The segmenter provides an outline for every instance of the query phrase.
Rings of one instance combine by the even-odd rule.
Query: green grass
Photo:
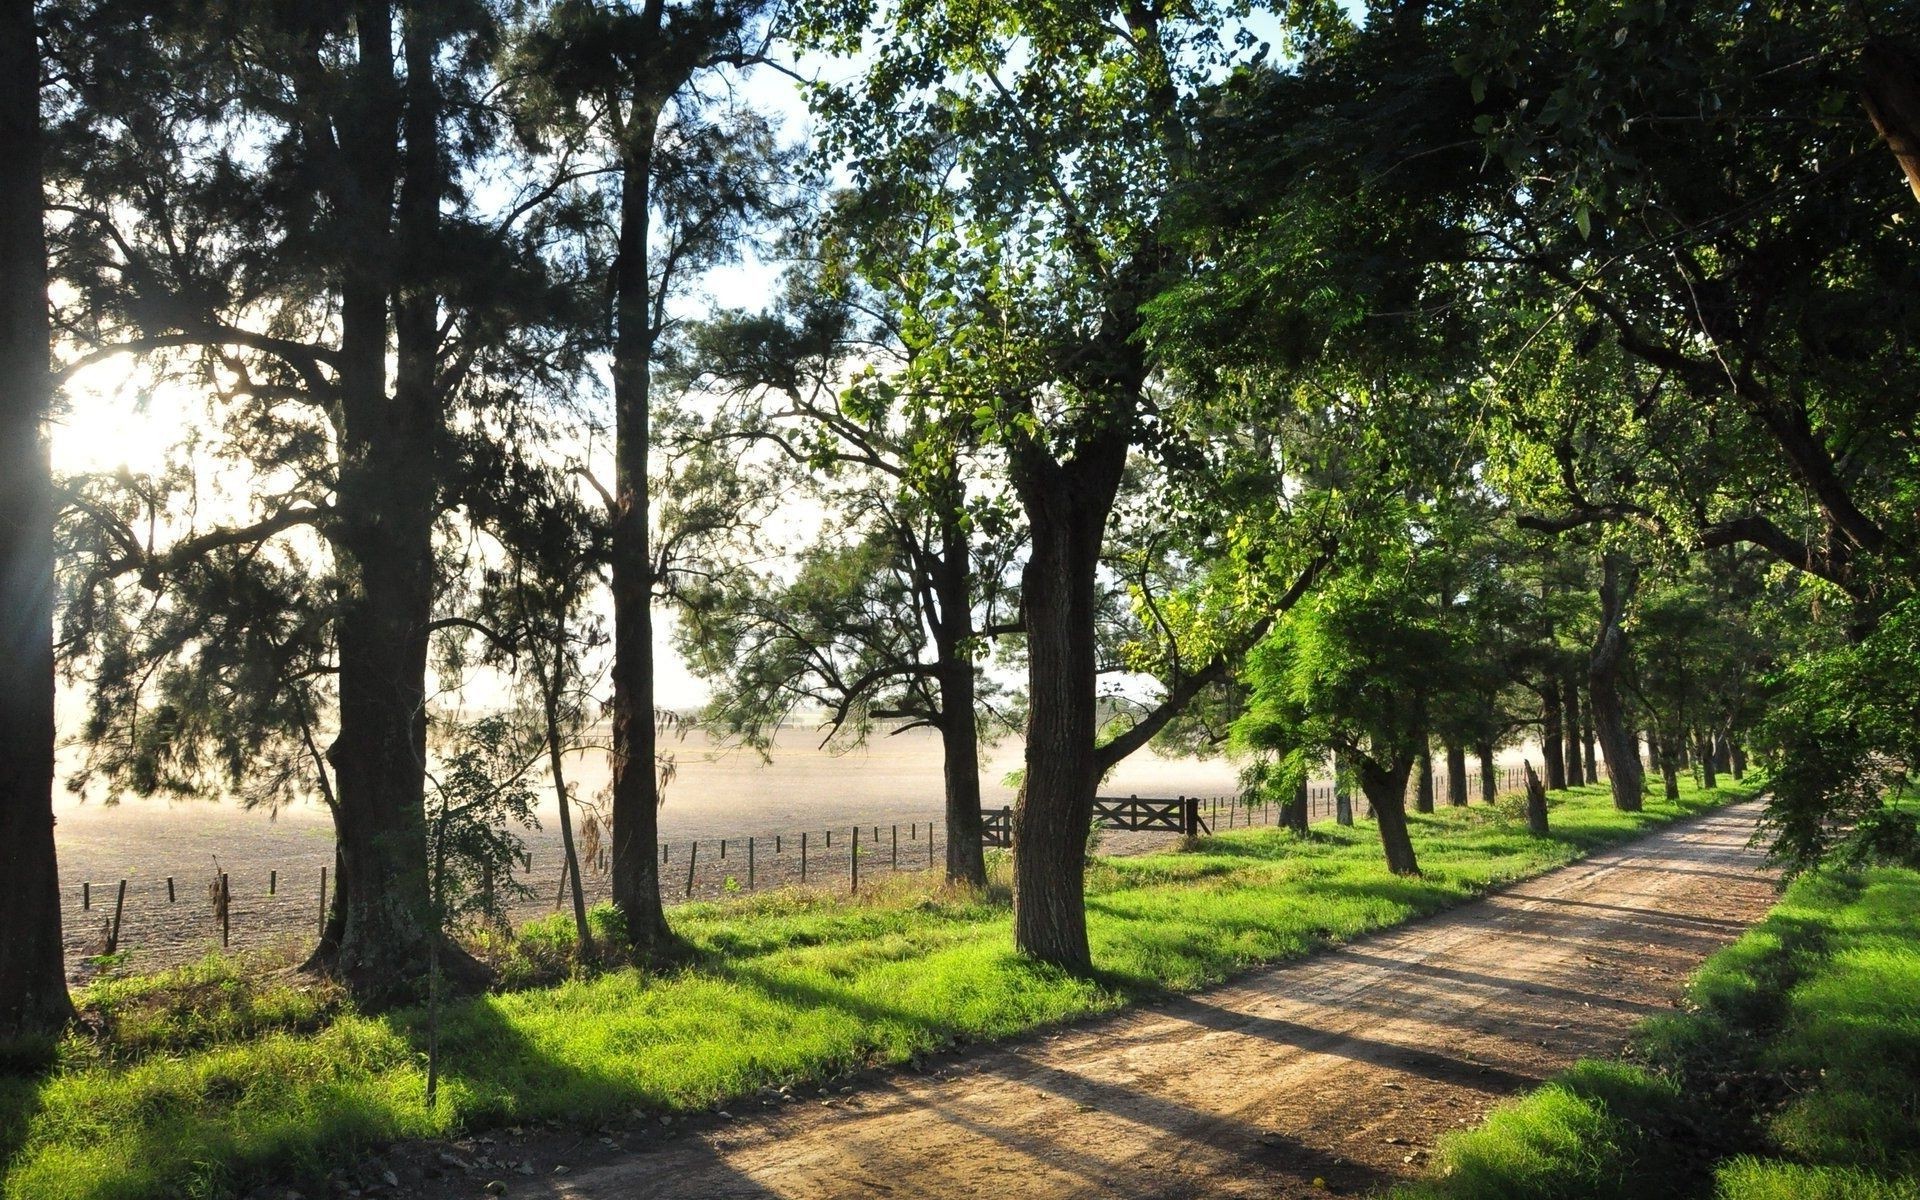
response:
[[[1583,1062],[1529,1096],[1495,1111],[1482,1126],[1442,1141],[1433,1177],[1397,1191],[1397,1200],[1547,1200],[1565,1197],[1711,1197],[1726,1200],[1920,1200],[1920,889],[1920,872],[1888,868],[1857,874],[1824,874],[1798,880],[1764,922],[1708,961],[1690,982],[1684,1012],[1650,1021],[1636,1033],[1631,1063]]]
[[[0,1193],[14,1200],[228,1194],[264,1178],[314,1174],[371,1144],[548,1117],[586,1125],[641,1110],[700,1110],[769,1085],[802,1082],[1114,1009],[1166,989],[1189,989],[1464,901],[1492,887],[1566,863],[1587,851],[1758,790],[1753,776],[1745,787],[1649,803],[1644,814],[1615,813],[1601,785],[1556,796],[1553,840],[1530,839],[1512,811],[1450,810],[1412,820],[1424,877],[1404,880],[1386,873],[1372,826],[1320,827],[1306,840],[1267,828],[1223,833],[1182,852],[1098,861],[1089,871],[1089,930],[1099,976],[1084,979],[1032,964],[1013,953],[1003,887],[984,898],[935,892],[911,876],[883,884],[858,902],[795,890],[676,910],[676,927],[694,948],[690,965],[665,975],[628,971],[461,1001],[446,1012],[441,1038],[447,1066],[437,1109],[424,1107],[423,1013],[408,1011],[372,1017],[353,1012],[336,993],[308,993],[285,981],[248,981],[218,959],[172,977],[101,985],[81,999],[109,1028],[106,1038],[68,1038],[53,1069],[34,1080],[0,1079]],[[548,960],[562,927],[546,922],[522,935],[525,960]]]

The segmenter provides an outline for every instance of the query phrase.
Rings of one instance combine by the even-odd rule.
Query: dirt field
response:
[[[359,1169],[374,1181],[394,1171],[392,1193],[479,1198],[490,1179],[505,1183],[507,1196],[569,1198],[971,1196],[1040,1197],[1316,1196],[1359,1193],[1422,1170],[1435,1137],[1480,1119],[1488,1107],[1584,1055],[1611,1055],[1633,1023],[1672,1004],[1687,973],[1767,910],[1774,883],[1747,842],[1759,807],[1750,803],[1679,826],[1443,915],[1212,990],[998,1048],[931,1061],[922,1072],[875,1072],[857,1085],[744,1101],[728,1113],[674,1125],[645,1123],[590,1136],[535,1132],[400,1149]]]
[[[85,959],[103,948],[103,929],[112,917],[118,880],[129,881],[120,944],[128,955],[122,969],[147,970],[192,960],[220,943],[207,886],[223,869],[229,876],[231,944],[236,951],[307,943],[318,926],[320,871],[334,864],[331,821],[319,807],[290,810],[274,818],[216,801],[127,800],[118,804],[80,803],[62,794],[57,816],[69,974],[79,981],[93,974]],[[900,870],[924,869],[929,859],[929,825],[942,814],[941,758],[937,736],[926,731],[876,738],[869,747],[839,756],[820,751],[805,730],[782,735],[769,765],[752,753],[715,751],[699,734],[663,743],[677,770],[660,813],[670,894],[684,894],[691,842],[699,841],[692,895],[708,898],[748,884],[745,838],[754,837],[754,885],[762,888],[800,880],[799,834],[808,832],[808,882],[847,887],[852,825],[861,824],[863,874],[893,870],[896,825]],[[1125,762],[1102,792],[1113,794],[1225,796],[1236,790],[1234,766],[1222,760],[1172,760],[1143,752]],[[555,910],[562,857],[555,813],[549,804],[538,830],[525,834],[533,869],[520,878],[535,893],[515,909],[522,919]],[[1000,781],[1022,761],[1023,745],[1013,738],[996,746],[982,775],[986,803],[1011,803],[1014,793]],[[576,756],[570,770],[576,793],[590,798],[607,783],[606,757],[598,753]],[[1108,852],[1164,842],[1149,835],[1109,835]],[[588,873],[589,901],[607,896],[606,880]],[[944,832],[934,829],[933,859],[944,853]],[[167,899],[167,877],[174,879],[174,901]]]

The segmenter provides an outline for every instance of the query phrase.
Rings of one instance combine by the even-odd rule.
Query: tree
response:
[[[614,427],[614,481],[607,498],[613,615],[612,891],[632,948],[644,952],[671,938],[660,896],[656,848],[658,793],[652,609],[662,580],[653,543],[655,498],[652,491],[654,366],[670,324],[670,302],[692,272],[736,256],[745,238],[745,225],[768,207],[766,172],[775,160],[764,124],[736,110],[717,122],[706,121],[695,81],[725,65],[744,65],[764,56],[753,40],[765,0],[621,3],[562,0],[548,10],[521,50],[529,69],[530,119],[605,155],[616,190],[611,201],[614,251],[607,270]]]
[[[1085,849],[1096,782],[1109,767],[1151,738],[1190,697],[1228,669],[1228,659],[1190,660],[1160,706],[1125,732],[1101,741],[1097,701],[1101,553],[1132,452],[1153,437],[1152,361],[1141,341],[1142,310],[1177,261],[1166,220],[1175,189],[1188,176],[1191,112],[1181,99],[1236,53],[1227,6],[1204,5],[1174,13],[1137,6],[926,3],[881,12],[876,5],[810,5],[799,24],[804,44],[839,55],[870,51],[854,81],[814,92],[823,127],[822,154],[906,211],[936,214],[938,235],[924,243],[887,238],[861,266],[870,277],[925,276],[945,315],[914,362],[938,396],[974,420],[983,442],[1003,454],[1030,533],[1020,592],[1029,678],[1026,768],[1014,833],[1015,942],[1028,955],[1072,970],[1090,967],[1083,906]],[[926,161],[951,154],[953,181],[936,189],[924,186]]]
[[[185,495],[127,481],[121,500],[151,509],[170,543],[125,537],[121,510],[77,495],[75,524],[88,529],[80,578],[109,592],[130,578],[158,591],[156,608],[213,613],[207,588],[171,595],[172,582],[204,567],[244,574],[254,565],[305,585],[326,622],[334,712],[302,714],[308,729],[338,727],[327,750],[340,865],[338,938],[326,938],[314,964],[336,971],[370,1005],[411,999],[436,953],[462,983],[484,974],[458,948],[442,947],[431,901],[424,796],[428,643],[439,628],[436,533],[458,499],[462,457],[491,435],[487,414],[521,398],[508,381],[577,371],[566,342],[543,341],[537,331],[574,308],[524,229],[547,185],[533,182],[499,213],[480,212],[470,185],[499,142],[485,74],[498,27],[485,4],[361,2],[336,8],[265,6],[179,10],[98,30],[66,68],[90,84],[63,136],[62,272],[77,298],[60,312],[63,334],[87,349],[68,369],[131,353],[157,378],[175,373],[208,396],[221,457],[252,472],[251,487],[205,528]],[[168,657],[191,665],[207,634],[157,644],[126,628],[139,656],[93,660],[96,673]],[[273,672],[235,672],[230,680],[260,693],[283,681]]]
[[[1388,866],[1396,875],[1420,873],[1406,818],[1407,781],[1425,735],[1427,700],[1448,679],[1457,647],[1421,590],[1409,587],[1395,568],[1413,565],[1407,561],[1373,570],[1348,569],[1331,578],[1277,623],[1273,631],[1250,653],[1244,672],[1251,692],[1247,712],[1234,723],[1234,738],[1243,749],[1279,758],[1278,791],[1291,793],[1329,754],[1338,756],[1355,774],[1374,814]]]
[[[853,197],[842,197],[814,235],[777,312],[724,314],[698,328],[689,357],[711,387],[734,400],[733,437],[777,452],[767,488],[783,488],[787,471],[807,469],[817,478],[812,498],[831,515],[816,541],[802,550],[791,578],[743,575],[710,592],[686,639],[690,660],[719,687],[709,714],[721,730],[761,748],[798,703],[814,703],[826,710],[826,740],[858,745],[878,718],[900,721],[895,732],[930,726],[942,739],[949,881],[984,887],[985,861],[981,842],[980,739],[1010,719],[990,704],[995,688],[978,663],[994,638],[1019,631],[1011,566],[1025,541],[1011,497],[982,468],[971,416],[926,393],[912,366],[929,324],[924,296],[899,280],[882,287],[863,283],[845,259],[851,241],[885,236]]]
[[[8,0],[0,10],[0,140],[12,158],[0,184],[0,681],[0,827],[0,1042],[55,1034],[74,1015],[66,987],[52,805],[55,735],[54,593],[54,490],[44,431],[51,393],[50,354],[42,165],[41,60],[33,0]]]

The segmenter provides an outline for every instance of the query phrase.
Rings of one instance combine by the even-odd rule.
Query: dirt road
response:
[[[612,1131],[607,1137],[546,1134],[490,1139],[476,1151],[512,1168],[424,1181],[428,1195],[478,1196],[486,1179],[504,1177],[513,1196],[569,1198],[971,1196],[1018,1197],[1319,1196],[1363,1192],[1421,1170],[1434,1139],[1583,1055],[1613,1054],[1634,1023],[1671,1005],[1691,969],[1762,914],[1773,899],[1773,879],[1747,844],[1758,808],[1749,803],[1662,832],[1443,915],[1212,990],[989,1050],[958,1054],[920,1074],[891,1071],[850,1092],[745,1101],[728,1117]]]

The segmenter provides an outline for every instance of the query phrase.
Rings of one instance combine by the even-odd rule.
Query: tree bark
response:
[[[1570,673],[1561,680],[1564,736],[1563,758],[1565,766],[1567,787],[1582,787],[1586,781],[1582,763],[1580,733],[1582,724],[1578,685]]]
[[[1568,786],[1564,755],[1563,714],[1559,683],[1552,675],[1545,676],[1536,690],[1542,701],[1542,750],[1546,776],[1545,782],[1548,789],[1559,790]]]
[[[1920,201],[1920,56],[1911,44],[1877,36],[1866,43],[1861,57],[1863,81],[1862,98],[1871,122],[1904,174],[1916,199]]]
[[[65,980],[52,795],[55,763],[55,670],[53,630],[55,500],[43,425],[49,410],[51,379],[40,106],[40,60],[32,0],[5,0],[0,6],[0,144],[8,148],[9,165],[0,175],[0,1041],[51,1037],[74,1016]]]
[[[1467,757],[1465,745],[1459,742],[1446,745],[1448,803],[1455,807],[1465,807],[1468,801]]]
[[[415,999],[440,935],[432,915],[424,806],[426,713],[425,671],[436,576],[432,542],[444,417],[435,378],[437,316],[434,298],[422,277],[397,277],[396,263],[422,274],[430,270],[444,178],[439,160],[437,96],[431,65],[440,44],[431,29],[410,18],[403,39],[410,75],[404,95],[394,72],[392,5],[366,0],[355,8],[358,54],[347,120],[341,122],[342,154],[350,176],[335,187],[348,229],[342,287],[339,427],[341,459],[333,540],[342,580],[339,644],[339,732],[327,753],[338,788],[338,884],[345,912],[333,968],[363,1004],[378,1007]],[[397,374],[391,398],[386,387],[389,301],[393,306]],[[409,136],[397,218],[389,200],[400,177],[399,135],[403,116]],[[477,965],[462,954],[453,960],[462,983]]]
[[[968,646],[974,637],[972,537],[963,522],[964,486],[950,474],[935,492],[935,502],[941,505],[941,552],[934,568],[934,589],[938,603],[935,639],[939,687],[947,840],[946,868],[948,883],[984,889],[986,883],[981,796],[975,668]]]
[[[1435,782],[1430,739],[1423,733],[1420,740],[1421,746],[1417,754],[1418,772],[1416,794],[1416,810],[1421,813],[1433,813],[1435,805]]]
[[[1481,742],[1475,751],[1479,762],[1480,779],[1483,802],[1489,805],[1494,804],[1497,796],[1498,781],[1494,745],[1490,742]]]
[[[1105,524],[1119,476],[1117,461],[1108,487],[1078,485],[1085,459],[1063,467],[1047,464],[1052,484],[1022,489],[1031,529],[1031,552],[1023,573],[1022,608],[1028,643],[1029,713],[1023,794],[1015,815],[1015,939],[1019,949],[1035,958],[1076,972],[1091,969],[1084,914],[1084,864],[1096,782],[1096,567]]]
[[[535,668],[540,672],[546,745],[563,843],[564,863],[563,869],[571,886],[571,898],[576,930],[577,955],[583,965],[594,956],[594,943],[587,918],[581,869],[572,826],[571,802],[564,776],[561,732],[559,647],[555,646],[556,660],[551,664],[535,661]]]
[[[1281,824],[1299,836],[1305,836],[1309,830],[1309,799],[1308,784],[1303,780],[1295,789],[1292,795],[1282,806]]]
[[[1699,762],[1704,786],[1710,790],[1717,787],[1716,756],[1714,745],[1714,735],[1708,732],[1698,735],[1696,755]]]
[[[1411,842],[1405,808],[1408,775],[1412,767],[1412,756],[1405,756],[1393,763],[1382,765],[1369,755],[1359,755],[1357,764],[1362,788],[1374,812],[1382,846],[1390,871],[1395,875],[1412,876],[1421,874]]]
[[[1663,781],[1665,800],[1676,802],[1679,796],[1678,773],[1682,765],[1680,751],[1684,739],[1681,735],[1662,730],[1659,737],[1658,759]]]
[[[942,705],[941,729],[947,829],[946,875],[949,883],[969,887],[985,887],[986,881],[979,772],[978,728],[975,713],[975,684],[973,663],[962,656],[943,662],[941,675]]]
[[[1736,782],[1742,780],[1746,771],[1747,761],[1746,751],[1737,739],[1729,739],[1729,752],[1731,772]]]
[[[1530,835],[1544,837],[1550,834],[1547,803],[1546,788],[1529,761],[1523,763],[1526,779],[1526,795],[1525,810]]]
[[[1593,725],[1609,768],[1610,792],[1617,811],[1641,811],[1645,782],[1635,736],[1627,724],[1618,681],[1628,652],[1623,617],[1637,586],[1637,570],[1613,553],[1604,557],[1600,594],[1601,610],[1600,632],[1589,660],[1588,676]]]
[[[612,367],[616,426],[615,502],[610,552],[614,623],[611,883],[613,901],[622,914],[629,947],[644,955],[670,939],[658,877],[658,790],[652,604],[655,582],[651,543],[651,362],[655,340],[649,272],[650,196],[658,113],[636,103],[624,133],[618,254],[613,270],[615,344]]]
[[[1584,712],[1581,736],[1585,775],[1588,783],[1597,783],[1599,779],[1597,747],[1597,735],[1594,722],[1592,701],[1589,693],[1588,702]]]

